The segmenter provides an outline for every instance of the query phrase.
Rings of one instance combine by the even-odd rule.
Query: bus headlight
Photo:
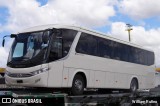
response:
[[[36,75],[41,73],[46,72],[50,69],[47,68],[44,68],[31,72],[32,75]]]
[[[6,75],[10,75],[10,71],[9,73],[6,69],[5,73]]]

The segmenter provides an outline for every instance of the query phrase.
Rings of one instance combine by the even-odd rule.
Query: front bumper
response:
[[[32,87],[48,87],[48,72],[44,72],[30,77],[23,77],[19,78],[11,77],[7,75],[5,75],[5,82],[7,85],[16,86]]]

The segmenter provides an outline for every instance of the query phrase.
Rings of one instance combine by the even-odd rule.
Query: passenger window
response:
[[[97,56],[97,41],[96,37],[92,36],[88,34],[82,33],[77,45],[76,50],[76,52],[86,54]]]
[[[148,65],[148,61],[147,56],[148,51],[143,51],[144,57],[144,65]]]
[[[99,56],[101,57],[108,58],[112,58],[112,42],[110,40],[100,39],[99,37],[98,44],[98,48]]]
[[[134,48],[130,46],[129,46],[128,50],[129,56],[129,60],[127,61],[134,63],[135,63],[134,60]]]
[[[61,29],[59,34],[58,34],[54,36],[53,35],[53,39],[51,43],[51,48],[49,57],[49,61],[52,61],[57,60],[64,57],[68,54],[74,39],[77,33],[77,31],[66,29]]]
[[[147,65],[153,65],[154,63],[154,53],[149,51],[144,50],[139,48],[124,44],[114,41],[108,39],[104,39],[99,37],[88,35],[90,34],[82,33],[79,40],[76,48],[76,52],[91,55],[98,56],[100,57],[114,59],[129,62],[138,64]]]
[[[62,38],[58,37],[54,37],[53,42],[51,45],[50,56],[49,57],[50,61],[52,61],[62,58]]]
[[[145,59],[143,50],[139,49],[139,62],[137,63],[144,65],[145,65]]]
[[[63,43],[63,57],[67,55],[72,45],[74,39],[77,33],[77,31],[71,30],[64,30],[62,31]]]
[[[121,51],[121,60],[124,61],[128,61],[128,54],[129,56],[128,49],[128,45],[121,44],[120,53]]]
[[[152,52],[148,52],[148,65],[153,65],[154,63],[154,53]]]
[[[113,47],[114,55],[114,59],[119,60],[121,59],[121,51],[120,53],[121,49],[119,43],[115,42],[114,41]]]
[[[87,39],[87,38],[86,34],[81,34],[81,35],[78,42],[76,49],[76,52],[86,54],[88,54],[88,49],[87,51],[88,47],[88,43],[86,39]]]

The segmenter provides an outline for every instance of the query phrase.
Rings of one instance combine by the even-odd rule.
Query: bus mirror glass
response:
[[[5,39],[3,39],[2,44],[3,48],[5,44]]]

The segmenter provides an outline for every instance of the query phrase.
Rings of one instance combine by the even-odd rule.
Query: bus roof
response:
[[[18,33],[25,33],[29,32],[40,31],[48,29],[56,28],[59,29],[63,28],[66,29],[71,29],[86,33],[91,34],[95,36],[96,36],[108,39],[119,42],[125,44],[129,45],[143,49],[150,51],[154,52],[153,51],[148,49],[136,44],[129,42],[119,39],[109,36],[107,34],[96,31],[86,28],[80,26],[70,25],[56,24],[47,24],[49,25],[45,25],[37,26],[28,28],[24,30],[23,30],[20,32]]]

